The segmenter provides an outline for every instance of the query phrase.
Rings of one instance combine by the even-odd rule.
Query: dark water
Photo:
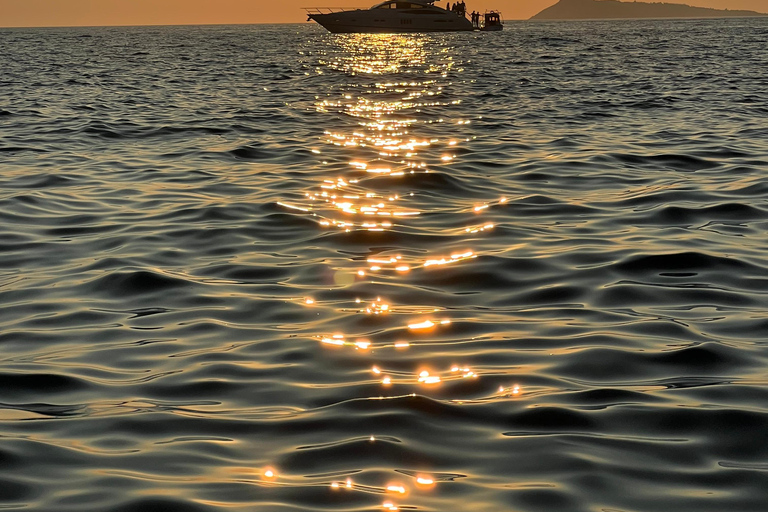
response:
[[[736,20],[509,24],[502,34],[333,36],[314,25],[276,26],[3,30],[0,36],[0,509],[54,511],[370,511],[768,511],[768,21]]]

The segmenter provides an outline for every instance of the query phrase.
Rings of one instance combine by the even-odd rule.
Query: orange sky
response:
[[[269,23],[304,23],[306,18],[301,7],[334,6],[368,7],[379,0],[0,0],[0,26],[64,26],[176,24]],[[558,0],[465,0],[468,10],[500,9],[505,19],[526,19],[548,6],[553,5]],[[669,2],[682,3],[705,7],[754,10],[768,13],[768,0],[665,0]]]

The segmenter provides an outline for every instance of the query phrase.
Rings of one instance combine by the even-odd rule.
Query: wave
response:
[[[374,510],[764,510],[768,420],[764,375],[768,329],[765,180],[766,142],[760,78],[763,20],[733,20],[554,23],[516,23],[495,34],[328,35],[311,25],[17,29],[2,31],[3,93],[0,189],[0,499],[6,508],[65,511]]]

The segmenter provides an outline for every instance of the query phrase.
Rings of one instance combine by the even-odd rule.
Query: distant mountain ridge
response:
[[[556,4],[543,10],[529,19],[536,20],[555,20],[627,18],[700,18],[733,17],[768,16],[767,14],[744,10],[722,10],[670,3],[622,2],[615,0],[561,0]]]

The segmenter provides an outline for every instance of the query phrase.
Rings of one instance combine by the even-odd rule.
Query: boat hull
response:
[[[386,12],[367,10],[355,10],[324,14],[308,14],[309,18],[315,21],[332,33],[393,33],[470,31],[474,29],[470,21],[458,14],[448,11],[434,14],[409,11],[401,12],[393,10]]]

